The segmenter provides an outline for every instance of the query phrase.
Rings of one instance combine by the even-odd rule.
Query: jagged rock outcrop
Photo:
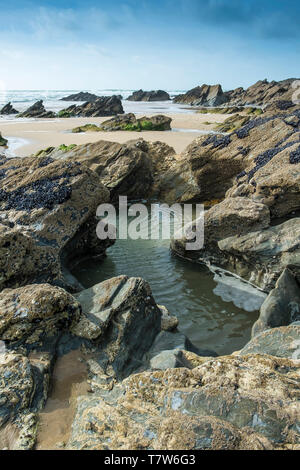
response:
[[[275,289],[271,291],[269,295],[263,304],[260,310],[260,314],[259,318],[254,325],[252,329],[252,337],[253,337],[268,329],[282,326],[286,326],[293,322],[300,320],[300,287],[288,269],[285,269],[276,283]]]
[[[19,114],[19,110],[18,112],[12,105],[11,102],[9,102],[1,109],[0,114],[1,115],[8,115]]]
[[[219,106],[227,102],[228,100],[222,89],[221,85],[208,85],[204,84],[193,89],[182,95],[179,95],[174,98],[174,103],[181,103],[188,104],[194,106]]]
[[[162,90],[150,91],[145,91],[141,90],[136,91],[131,95],[127,98],[127,100],[132,101],[143,101],[147,102],[160,101],[166,101],[171,99],[168,93]]]
[[[89,124],[75,128],[71,131],[75,133],[92,131],[93,132],[98,132],[105,131],[103,132],[120,131],[134,131],[138,132],[145,131],[162,131],[171,130],[171,125],[172,119],[166,116],[162,115],[156,115],[151,117],[147,117],[137,118],[134,114],[130,113],[129,114],[119,115],[111,119],[104,122],[99,126],[91,124]]]
[[[81,105],[73,105],[67,108],[62,110],[58,113],[58,117],[64,118],[73,117],[98,117],[111,116],[125,113],[124,112],[122,103],[119,97],[114,95],[107,97],[105,96],[97,98],[96,100],[91,102],[89,101]]]
[[[23,118],[52,118],[57,117],[55,113],[51,111],[46,111],[42,100],[39,100],[22,113],[18,114],[18,117]]]
[[[62,101],[76,101],[89,102],[93,102],[95,101],[100,97],[96,95],[88,92],[80,92],[78,93],[72,94],[65,97],[61,98]]]
[[[79,287],[66,268],[70,264],[75,254],[77,258],[87,254],[103,256],[111,241],[101,242],[96,235],[96,209],[99,204],[109,201],[109,193],[96,174],[78,162],[56,161],[47,156],[1,160],[0,173],[1,184],[0,195],[0,290],[6,287],[17,287],[38,282],[49,282],[75,289]]]
[[[288,358],[299,361],[300,359],[300,324],[291,324],[293,325],[277,328],[273,328],[263,332],[254,337],[239,353],[239,355],[256,354],[265,354],[284,358]]]
[[[290,449],[299,447],[299,434],[297,430],[297,408],[299,401],[299,364],[295,361],[268,356],[250,355],[245,357],[231,356],[208,360],[192,370],[184,368],[147,372],[131,376],[109,391],[101,389],[93,396],[80,398],[68,445],[69,449],[119,450],[132,449],[166,450],[183,449],[189,450],[200,449]]]

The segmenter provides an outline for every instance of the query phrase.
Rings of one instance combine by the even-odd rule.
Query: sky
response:
[[[0,1],[0,89],[60,90],[117,89],[153,89],[186,90],[205,83],[212,84],[221,83],[225,91],[239,86],[247,87],[261,79],[275,80],[300,77],[300,0],[93,0],[56,0],[52,1],[16,0]]]

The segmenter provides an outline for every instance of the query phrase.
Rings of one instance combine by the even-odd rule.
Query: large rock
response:
[[[240,355],[255,354],[264,354],[296,360],[300,361],[300,325],[294,324],[286,327],[274,328],[263,332],[252,339],[239,353]]]
[[[110,391],[101,389],[96,395],[79,399],[68,449],[118,450],[125,449],[171,450],[184,449],[188,450],[201,449],[255,449],[290,448],[297,447],[300,438],[297,429],[297,409],[299,401],[299,364],[295,361],[267,356],[250,355],[243,357],[224,357],[205,361],[200,366],[190,370],[184,368],[162,371],[146,372],[131,376]]]
[[[80,92],[78,93],[72,94],[65,97],[61,98],[62,101],[74,101],[89,102],[93,102],[95,101],[100,97],[96,95],[88,92]]]
[[[189,91],[185,94],[176,96],[174,99],[174,103],[183,103],[188,104],[194,106],[218,106],[224,104],[228,100],[223,92],[221,85],[208,85],[204,84],[193,89]]]
[[[11,102],[9,102],[1,109],[0,114],[3,115],[12,115],[20,113],[12,106]]]
[[[103,282],[79,293],[76,298],[80,302],[82,309],[82,316],[79,321],[72,329],[74,335],[93,341],[97,344],[97,349],[96,366],[97,372],[111,377],[119,379],[128,375],[135,369],[141,366],[143,356],[150,348],[155,338],[161,329],[161,311],[153,299],[150,287],[147,282],[140,278],[129,278],[125,276],[120,276]]]
[[[18,114],[18,117],[23,118],[53,118],[56,116],[54,112],[50,111],[46,111],[42,100],[39,100],[22,113]]]
[[[21,159],[0,160],[0,175],[1,182],[0,197],[0,290],[6,287],[17,287],[36,282],[47,282],[78,289],[78,285],[68,272],[67,267],[81,256],[89,254],[103,256],[111,241],[101,242],[96,236],[96,210],[98,205],[109,200],[109,192],[101,183],[97,175],[79,162],[56,161],[48,157],[29,157]]]
[[[254,325],[252,331],[252,337],[264,331],[264,330],[281,326],[286,326],[295,321],[300,320],[300,287],[288,269],[285,269],[276,283],[275,289],[271,291],[269,295],[261,307],[259,319],[257,321]]]
[[[80,305],[74,298],[74,297],[62,289],[48,284],[36,284],[14,289],[4,289],[0,295],[0,339],[8,343],[15,343],[20,342],[30,345],[40,343],[42,339],[56,336],[58,332],[68,328],[71,324],[79,319],[80,309]]]
[[[74,117],[98,117],[111,116],[125,113],[124,112],[122,103],[119,97],[114,95],[112,96],[105,96],[97,98],[96,100],[91,102],[89,101],[81,105],[73,105],[65,109],[61,110],[58,114],[58,116],[63,118]]]
[[[146,131],[162,131],[171,130],[171,123],[172,119],[166,116],[162,115],[157,115],[150,117],[145,117],[138,118],[132,113],[122,115],[118,115],[113,118],[103,122],[100,126],[93,124],[88,124],[75,128],[71,131],[75,133],[92,131],[90,132],[97,132],[128,131],[133,131],[137,132]]]
[[[3,138],[0,132],[0,147],[6,147],[8,142],[6,138],[5,140],[4,136]]]
[[[148,91],[138,90],[128,97],[127,100],[132,101],[144,101],[148,102],[153,101],[165,101],[170,100],[170,97],[168,93],[162,90],[150,91]]]

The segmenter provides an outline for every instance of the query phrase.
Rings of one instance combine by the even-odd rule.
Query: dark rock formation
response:
[[[147,102],[160,101],[165,101],[170,100],[170,97],[168,93],[162,90],[150,91],[145,91],[141,90],[135,91],[132,95],[127,98],[127,100],[132,101],[143,101]]]
[[[3,138],[0,132],[0,147],[6,147],[8,142],[7,139]]]
[[[27,118],[52,118],[57,117],[55,113],[51,111],[46,111],[42,100],[40,100],[30,107],[25,111],[19,114],[18,113],[18,117]]]
[[[160,131],[171,130],[171,123],[172,119],[166,116],[161,115],[157,115],[150,117],[143,117],[137,119],[135,115],[131,113],[127,114],[119,115],[109,120],[104,122],[99,126],[89,124],[75,128],[71,131],[74,133],[85,132],[90,131],[95,132],[106,131],[104,132],[119,131],[134,131],[138,132],[145,131]]]
[[[1,115],[8,115],[19,114],[19,111],[15,110],[10,101],[8,104],[7,104],[1,109],[0,114]]]
[[[92,102],[96,101],[99,97],[98,95],[92,94],[88,92],[80,92],[78,93],[72,94],[68,96],[61,98],[62,101],[77,101],[88,102]]]
[[[228,100],[223,92],[221,85],[205,85],[199,86],[189,91],[185,94],[176,96],[174,99],[174,103],[181,103],[188,104],[194,106],[219,106],[227,102]]]
[[[64,118],[77,116],[80,117],[99,117],[110,116],[124,113],[123,107],[120,99],[116,96],[109,97],[98,97],[95,101],[91,102],[87,102],[81,105],[73,105],[59,112],[57,116]]]

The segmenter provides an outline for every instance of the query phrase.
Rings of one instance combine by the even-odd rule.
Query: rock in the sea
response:
[[[154,301],[149,284],[141,278],[129,278],[125,276],[110,279],[81,292],[76,297],[82,308],[82,315],[79,321],[72,329],[72,333],[83,338],[94,341],[97,345],[97,356],[94,360],[102,374],[119,379],[129,375],[134,370],[141,366],[143,356],[150,348],[155,338],[161,329],[161,311]]]
[[[188,104],[194,106],[219,106],[227,102],[228,100],[223,92],[221,85],[208,85],[204,84],[193,89],[182,95],[179,95],[174,98],[174,103],[181,103]]]
[[[18,112],[12,105],[11,102],[9,102],[1,109],[0,114],[1,115],[8,115],[19,114],[19,110]]]
[[[65,97],[61,98],[62,101],[76,101],[89,102],[93,102],[95,101],[100,97],[96,95],[88,92],[80,92],[78,93],[72,94]]]
[[[55,113],[51,111],[46,111],[42,100],[39,100],[22,113],[18,114],[18,117],[23,118],[52,118],[57,117]]]
[[[92,102],[88,101],[81,105],[73,105],[67,108],[62,110],[58,112],[58,117],[64,118],[73,117],[98,117],[111,116],[125,113],[124,112],[122,103],[119,97],[114,95],[107,97],[105,96],[97,98],[96,100]]]
[[[300,287],[294,277],[288,269],[285,269],[276,283],[275,289],[272,290],[260,309],[260,315],[252,330],[252,338],[265,330],[281,326],[286,326],[296,321],[300,320]]]
[[[60,288],[46,284],[34,284],[15,289],[4,289],[0,295],[0,339],[9,344],[16,343],[21,341],[23,345],[32,345],[41,343],[43,339],[56,336],[58,332],[68,328],[79,319],[80,309],[80,305],[71,294]]]
[[[131,95],[127,98],[127,100],[132,101],[144,101],[148,102],[159,101],[165,101],[170,100],[170,97],[168,93],[162,90],[150,91],[145,91],[141,90],[136,91]]]
[[[0,147],[6,147],[8,142],[6,138],[5,140],[4,136],[3,138],[0,132]]]
[[[265,354],[278,357],[294,359],[300,361],[300,325],[292,324],[288,326],[270,329],[259,334],[252,339],[239,353],[239,355],[254,354]]]
[[[188,450],[201,449],[290,449],[299,444],[299,436],[296,410],[299,402],[299,364],[295,361],[268,356],[250,355],[248,356],[231,356],[208,360],[192,370],[182,368],[163,371],[150,371],[131,376],[109,391],[100,389],[95,395],[79,399],[70,439],[67,448],[72,449],[116,450],[127,449],[169,450],[184,449]]]
[[[106,248],[112,241],[100,241],[96,234],[97,221],[95,216],[98,204],[109,201],[109,192],[102,184],[97,174],[78,162],[56,161],[47,156],[1,160],[0,171],[1,186],[0,197],[0,290],[6,287],[19,287],[28,284],[47,282],[78,289],[78,284],[66,269],[82,255],[103,256]]]

